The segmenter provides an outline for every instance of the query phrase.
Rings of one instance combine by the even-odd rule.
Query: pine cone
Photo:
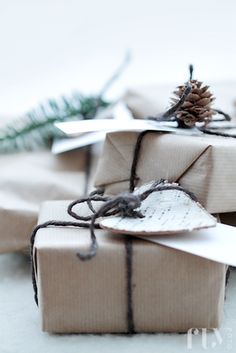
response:
[[[182,106],[177,110],[176,114],[176,118],[183,121],[185,125],[190,126],[190,127],[194,126],[196,122],[204,122],[206,125],[212,118],[213,114],[215,114],[214,110],[211,107],[212,103],[215,99],[212,94],[209,90],[209,86],[202,86],[202,82],[195,80],[190,80],[191,88],[191,92],[190,92]],[[173,106],[178,102],[184,91],[186,87],[185,85],[177,86],[177,90],[173,93],[179,98],[171,98]]]

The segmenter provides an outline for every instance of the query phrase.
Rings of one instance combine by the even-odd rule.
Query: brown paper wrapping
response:
[[[13,154],[1,155],[0,158],[2,166],[0,176],[0,253],[19,250],[23,249],[29,246],[29,237],[33,227],[37,222],[38,212],[41,202],[46,200],[67,199],[77,198],[84,194],[86,182],[85,168],[86,162],[86,152],[82,151],[77,151],[71,152],[58,156],[53,156],[50,151],[41,151],[25,152]]]
[[[39,295],[39,305],[42,321],[42,327],[44,331],[64,333],[120,333],[127,332],[127,289],[125,235],[113,235],[101,230],[96,231],[99,247],[97,255],[91,260],[83,262],[76,256],[77,251],[85,250],[90,243],[89,232],[85,229],[52,228],[39,230],[36,238],[34,251],[35,255],[35,264]],[[132,262],[133,266],[132,277],[132,294],[134,321],[136,332],[184,332],[192,327],[209,328],[218,327],[221,320],[223,307],[225,283],[225,266],[221,264],[179,251],[138,239],[132,238],[133,255]],[[45,203],[41,210],[39,223],[52,219],[57,220],[71,220],[66,211],[68,202],[58,201]]]
[[[186,136],[167,133],[159,133],[145,136],[142,146],[136,175],[140,178],[139,185],[152,180],[156,180],[163,178],[177,182],[194,193],[202,205],[211,213],[217,213],[232,212],[236,211],[236,198],[233,196],[236,190],[236,170],[234,166],[236,165],[236,140],[232,138],[203,136]],[[137,139],[138,133],[134,132],[118,132],[108,134],[105,142],[103,154],[100,160],[96,177],[96,186],[105,186],[107,193],[114,194],[128,189],[130,173],[135,144]]]

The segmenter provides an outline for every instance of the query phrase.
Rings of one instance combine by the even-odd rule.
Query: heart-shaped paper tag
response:
[[[113,232],[119,233],[147,235],[162,234],[171,234],[180,232],[212,227],[216,226],[216,219],[212,216],[197,202],[192,199],[189,195],[182,191],[174,189],[162,191],[153,192],[142,202],[141,206],[138,210],[144,215],[144,218],[138,218],[115,216],[104,218],[100,221],[100,226]],[[143,192],[151,187],[152,183],[149,183],[135,190],[135,193],[138,194]]]

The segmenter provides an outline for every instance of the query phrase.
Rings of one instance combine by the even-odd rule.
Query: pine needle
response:
[[[109,106],[112,102],[106,101],[103,97],[112,84],[118,79],[127,65],[129,60],[129,55],[126,55],[123,62],[103,87],[99,94],[96,96],[86,96],[79,93],[74,94],[69,97],[63,96],[56,100],[54,99],[50,99],[44,104],[39,105],[37,108],[29,112],[24,116],[15,121],[4,128],[0,129],[0,153],[4,153],[15,152],[25,150],[34,150],[43,147],[50,147],[53,138],[61,136],[62,134],[59,130],[55,128],[54,123],[74,120],[93,119],[99,111]]]

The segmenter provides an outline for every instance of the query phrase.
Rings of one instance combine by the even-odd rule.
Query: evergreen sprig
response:
[[[122,73],[129,60],[129,55],[127,55],[120,66],[106,83],[100,92],[97,96],[86,96],[79,93],[76,93],[69,97],[63,96],[57,100],[53,99],[48,100],[45,104],[41,104],[35,109],[29,112],[24,116],[15,121],[4,128],[0,129],[0,153],[8,152],[12,152],[24,150],[33,150],[45,146],[50,146],[52,139],[63,134],[54,126],[54,123],[74,120],[91,119],[95,117],[97,113],[111,104],[111,102],[109,102],[103,98],[109,88]]]

